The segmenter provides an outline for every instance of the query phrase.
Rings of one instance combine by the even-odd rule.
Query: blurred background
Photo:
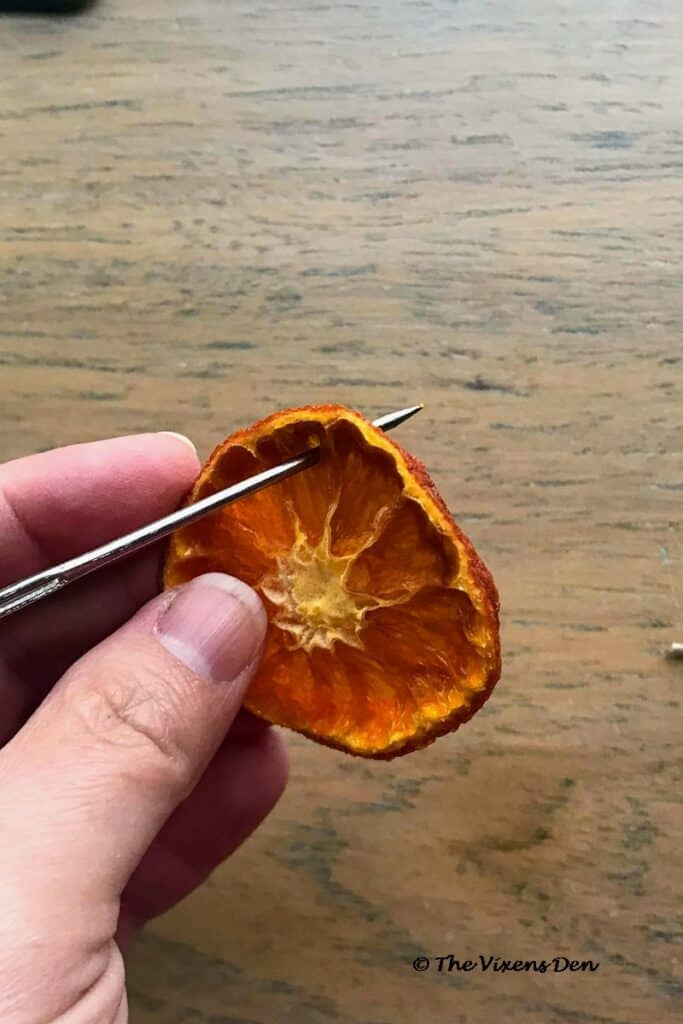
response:
[[[681,818],[676,805],[680,664],[663,658],[668,644],[681,638],[683,432],[681,427],[683,160],[683,10],[677,0],[381,0],[345,3],[226,0],[101,0],[67,17],[0,16],[0,457],[8,458],[61,444],[135,431],[170,429],[190,434],[204,454],[229,432],[281,407],[332,400],[373,415],[422,400],[427,409],[396,436],[422,459],[499,582],[503,612],[504,674],[494,697],[469,725],[421,753],[387,764],[367,764],[289,735],[293,779],[270,821],[197,894],[155,925],[131,955],[132,1019],[147,1024],[330,1024],[462,1024],[503,1018],[515,1024],[626,1024],[672,1019],[676,989],[673,907]],[[599,959],[596,974],[417,974],[414,956]]]

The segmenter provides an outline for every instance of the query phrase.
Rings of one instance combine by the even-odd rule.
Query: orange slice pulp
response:
[[[350,753],[384,760],[420,748],[468,720],[487,699],[500,674],[498,595],[490,574],[452,518],[422,464],[357,413],[336,404],[283,411],[231,436],[216,448],[201,471],[188,499],[193,502],[313,447],[321,448],[318,464],[176,532],[170,541],[163,581],[170,588],[204,572],[220,571],[236,575],[254,587],[263,599],[269,620],[264,657],[247,694],[246,707],[258,716]]]

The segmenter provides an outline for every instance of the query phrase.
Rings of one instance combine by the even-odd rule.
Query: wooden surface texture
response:
[[[77,19],[0,18],[0,455],[7,457],[84,439],[149,429],[186,431],[204,452],[230,431],[282,406],[339,400],[374,415],[421,399],[426,411],[399,431],[402,444],[419,454],[497,578],[502,599],[505,672],[493,699],[469,725],[425,751],[389,764],[366,764],[291,736],[292,779],[287,794],[269,822],[201,891],[155,925],[131,957],[132,1017],[141,1024],[489,1024],[648,1024],[673,1019],[676,989],[675,900],[680,881],[680,664],[662,657],[669,642],[682,639],[682,504],[683,10],[678,0],[381,0],[341,3],[228,0],[103,0]],[[600,961],[597,973],[415,973],[414,956],[532,958],[563,956]]]

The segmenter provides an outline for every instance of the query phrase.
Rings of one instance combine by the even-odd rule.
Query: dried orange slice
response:
[[[351,754],[386,759],[422,747],[468,720],[487,699],[500,674],[497,590],[488,571],[454,521],[421,463],[357,413],[336,404],[283,411],[235,434],[218,446],[205,464],[188,499],[194,501],[318,445],[322,451],[317,465],[177,531],[171,539],[163,581],[170,588],[206,571],[223,571],[240,577],[258,589],[270,618],[264,657],[245,701],[249,711]]]

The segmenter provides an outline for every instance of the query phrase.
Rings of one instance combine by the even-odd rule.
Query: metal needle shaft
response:
[[[315,464],[318,459],[318,449],[313,449],[284,463],[261,472],[83,554],[22,580],[0,589],[0,619],[24,608],[94,571],[121,559],[167,536],[175,530],[243,497],[253,494],[272,484],[291,476]],[[373,421],[375,426],[386,431],[398,426],[422,409],[422,405],[415,405],[382,416]]]

